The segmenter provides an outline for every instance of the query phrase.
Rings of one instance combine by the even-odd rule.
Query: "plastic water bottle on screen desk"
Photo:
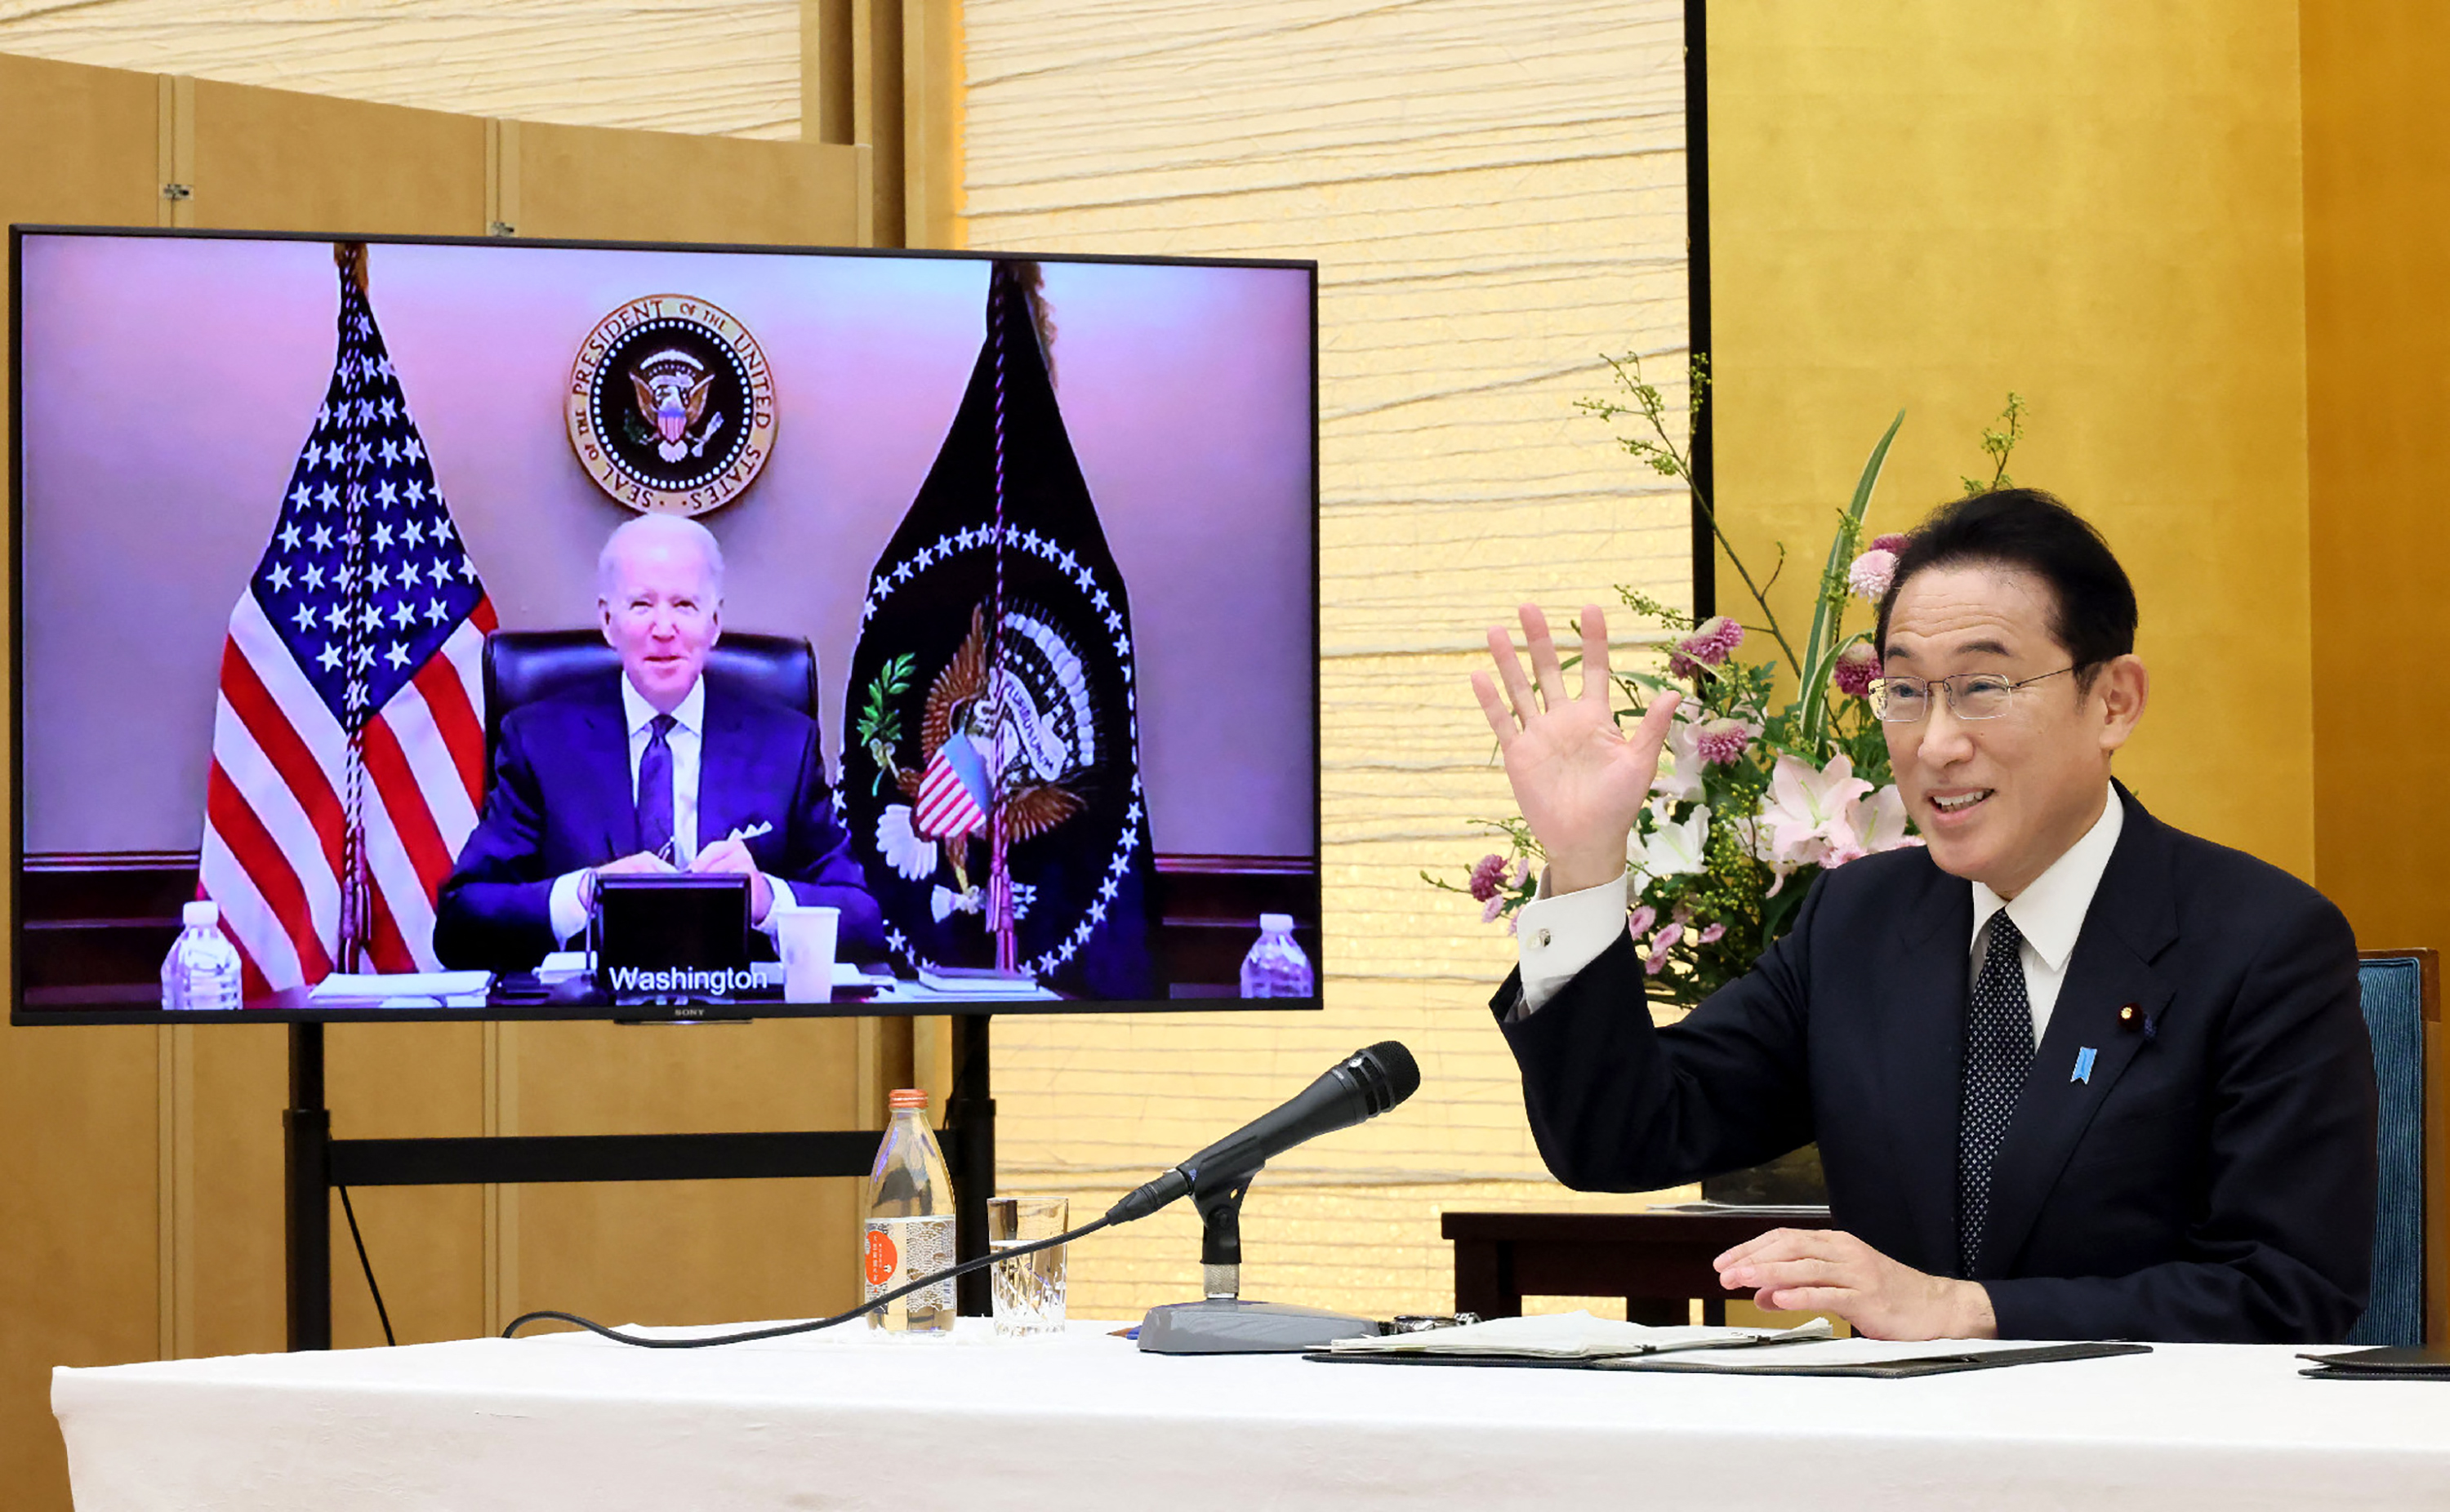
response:
[[[1241,995],[1246,998],[1310,998],[1317,996],[1312,963],[1293,937],[1293,920],[1289,914],[1268,913],[1260,916],[1261,936],[1246,956],[1240,969]]]
[[[866,1222],[861,1261],[865,1301],[955,1263],[955,1225],[953,1193],[944,1159],[927,1119],[927,1095],[923,1090],[905,1089],[890,1093],[891,1122],[884,1134],[868,1184]],[[957,1308],[955,1281],[948,1279],[904,1297],[867,1315],[870,1328],[920,1335],[948,1334],[953,1329]]]
[[[162,969],[162,1007],[166,1011],[194,1010],[236,1010],[242,1006],[241,965],[237,950],[219,929],[217,904],[207,900],[185,902],[182,912],[183,930],[174,941]]]

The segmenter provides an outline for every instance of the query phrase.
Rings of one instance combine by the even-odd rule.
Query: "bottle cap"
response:
[[[216,902],[209,901],[192,901],[182,904],[182,925],[188,927],[216,927],[218,923],[218,908]]]
[[[923,1089],[896,1089],[889,1093],[888,1103],[891,1110],[914,1109],[924,1111],[928,1105],[928,1094]]]
[[[1263,932],[1280,932],[1290,934],[1293,927],[1293,919],[1290,914],[1278,913],[1263,913],[1260,917],[1260,926]]]

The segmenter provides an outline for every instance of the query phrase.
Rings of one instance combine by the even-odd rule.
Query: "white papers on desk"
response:
[[[2029,1341],[1989,1339],[1890,1341],[1853,1337],[1771,1343],[1758,1348],[1723,1351],[1710,1356],[1709,1368],[1714,1372],[1767,1371],[1772,1373],[1809,1367],[1904,1365],[1962,1358],[2010,1350],[2032,1350],[2036,1347]]]
[[[923,964],[917,971],[920,984],[937,995],[949,998],[962,997],[1023,998],[1038,997],[1041,993],[1034,978],[1024,972],[1008,974],[978,969],[943,969]]]
[[[1679,1325],[1657,1327],[1597,1318],[1585,1309],[1564,1314],[1495,1319],[1472,1325],[1390,1335],[1334,1340],[1330,1347],[1336,1354],[1407,1354],[1509,1357],[1564,1360],[1595,1360],[1701,1348],[1721,1349],[1774,1342],[1830,1339],[1833,1330],[1827,1320],[1817,1318],[1791,1329]]]
[[[426,973],[372,974],[332,974],[309,990],[308,1002],[322,1007],[428,1008],[432,1007],[478,1008],[485,1006],[492,975],[486,971],[449,971]]]

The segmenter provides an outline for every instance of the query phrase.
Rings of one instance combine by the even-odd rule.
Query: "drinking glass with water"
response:
[[[994,1324],[999,1336],[1015,1337],[1063,1330],[1065,1316],[1067,1244],[999,1261],[991,1268]],[[988,1199],[987,1214],[989,1251],[1000,1252],[1062,1233],[1068,1226],[1068,1198],[1058,1196],[1001,1196]]]

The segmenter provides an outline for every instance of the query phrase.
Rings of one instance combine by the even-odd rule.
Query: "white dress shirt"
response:
[[[1973,882],[1974,922],[1969,947],[1973,972],[1977,977],[1987,945],[1989,921],[2004,908],[2024,937],[2020,950],[2037,1044],[2053,1009],[2077,936],[2123,827],[2123,805],[2112,788],[2095,824],[2012,901],[2004,901],[1984,883]],[[1523,999],[1515,1014],[1526,1015],[1539,1009],[1625,931],[1630,873],[1609,883],[1555,897],[1544,896],[1526,905],[1517,916]]]
[[[672,785],[673,853],[670,859],[678,869],[687,870],[699,850],[697,830],[706,687],[701,677],[671,713],[674,724],[666,735]],[[624,675],[619,681],[627,730],[627,749],[632,801],[635,804],[641,762],[651,736],[651,725],[659,713]],[[556,939],[566,942],[585,929],[588,915],[581,897],[584,869],[556,878],[548,900],[549,921]],[[776,904],[793,901],[787,885],[768,880]],[[770,912],[757,926],[770,932],[773,922]]]

